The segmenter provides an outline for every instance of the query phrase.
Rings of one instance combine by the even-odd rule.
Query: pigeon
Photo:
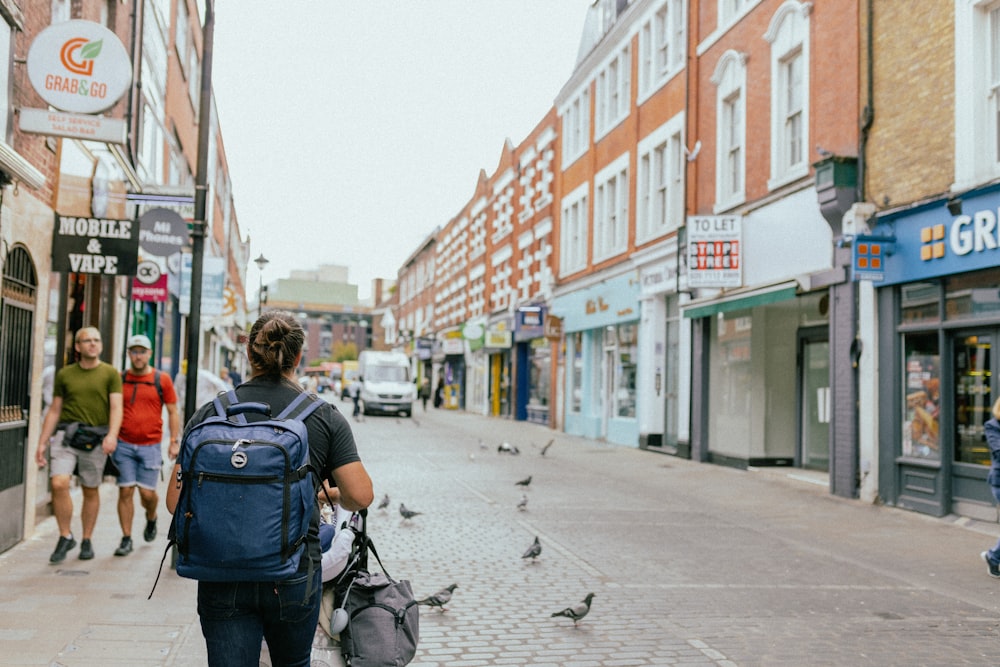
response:
[[[516,446],[512,445],[508,442],[504,441],[499,445],[497,449],[498,453],[505,453],[513,455],[519,454],[519,450]]]
[[[389,506],[390,502],[390,496],[386,493],[381,500],[378,505],[377,509],[381,510],[385,510]]]
[[[420,512],[408,510],[405,506],[405,504],[401,503],[399,507],[399,511],[404,520],[408,520],[418,515],[423,514]]]
[[[432,595],[417,601],[417,604],[439,608],[441,612],[447,611],[444,605],[450,601],[454,589],[458,587],[457,584],[453,584]]]
[[[521,511],[527,510],[528,498],[526,494],[522,494],[522,498],[517,505],[517,509]]]
[[[534,541],[520,558],[525,559],[531,558],[531,562],[535,562],[535,559],[540,555],[542,548],[538,537],[536,536]]]
[[[548,450],[554,442],[554,438],[553,438],[543,447],[540,453],[541,456],[545,456]]]
[[[596,596],[590,592],[583,601],[575,605],[558,612],[551,614],[551,617],[563,616],[570,618],[574,621],[574,626],[576,626],[578,621],[582,619],[589,613],[592,599]]]
[[[521,486],[524,487],[528,487],[530,484],[532,480],[532,476],[529,475],[528,477],[515,483],[515,485]]]

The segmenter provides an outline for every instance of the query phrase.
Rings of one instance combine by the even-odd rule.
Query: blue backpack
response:
[[[316,503],[317,474],[311,465],[305,418],[321,405],[315,394],[301,393],[277,417],[270,417],[270,408],[266,403],[240,402],[233,390],[215,397],[216,414],[190,429],[184,438],[178,459],[182,487],[168,537],[177,548],[176,571],[180,576],[205,581],[278,581],[295,575],[306,548],[307,533]],[[268,418],[255,421],[247,420],[246,414],[261,414]]]

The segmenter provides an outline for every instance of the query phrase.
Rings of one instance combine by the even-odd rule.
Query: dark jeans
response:
[[[309,667],[313,636],[318,622],[322,589],[321,572],[318,568],[314,574],[309,599],[304,598],[309,578],[305,575],[280,582],[198,582],[198,611],[208,651],[208,666],[213,667],[259,667],[262,639],[266,640],[273,665],[277,667]]]

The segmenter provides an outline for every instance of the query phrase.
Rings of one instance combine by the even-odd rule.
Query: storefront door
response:
[[[998,360],[992,349],[1000,339],[1000,330],[992,328],[959,332],[952,338],[952,359],[954,378],[954,396],[952,413],[953,437],[952,496],[954,503],[966,501],[987,503],[992,508],[992,497],[985,482],[990,462],[990,453],[985,441],[983,425],[991,416],[992,405],[998,394],[995,384]]]
[[[827,328],[813,330],[804,330],[799,333],[800,366],[799,371],[799,463],[801,467],[825,471],[829,470],[830,397],[829,344]]]

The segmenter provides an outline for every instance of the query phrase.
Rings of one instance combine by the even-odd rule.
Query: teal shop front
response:
[[[565,335],[564,432],[588,438],[604,440],[617,444],[639,447],[636,392],[640,285],[637,273],[629,272],[554,298],[551,311],[555,315],[562,318]]]

